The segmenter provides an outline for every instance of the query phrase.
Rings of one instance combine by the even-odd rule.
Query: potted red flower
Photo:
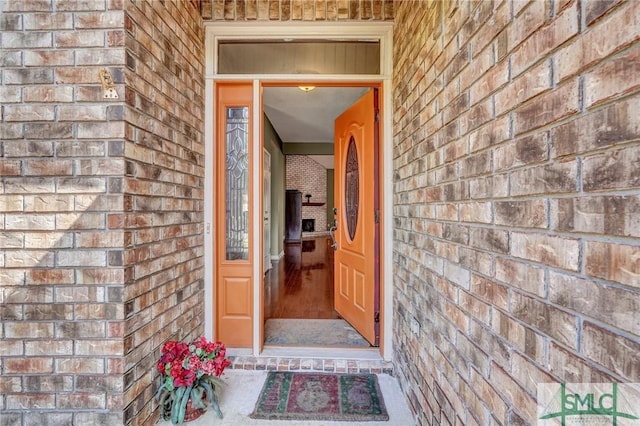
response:
[[[204,336],[200,338],[188,344],[183,342],[169,341],[163,346],[161,357],[157,364],[157,368],[161,375],[161,384],[156,395],[156,399],[161,407],[164,420],[171,420],[173,424],[178,424],[198,418],[209,407],[213,408],[221,419],[222,415],[218,402],[218,395],[220,388],[224,383],[220,377],[224,370],[231,362],[225,358],[226,348],[222,342],[209,342]]]

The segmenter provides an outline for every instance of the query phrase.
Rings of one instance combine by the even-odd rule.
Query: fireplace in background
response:
[[[315,232],[315,219],[302,219],[302,232]]]

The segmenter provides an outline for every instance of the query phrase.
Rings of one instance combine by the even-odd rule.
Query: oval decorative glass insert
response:
[[[344,198],[345,196],[345,213],[347,229],[351,240],[354,239],[357,227],[359,204],[359,165],[356,145],[353,136],[351,136],[348,147],[346,157]]]

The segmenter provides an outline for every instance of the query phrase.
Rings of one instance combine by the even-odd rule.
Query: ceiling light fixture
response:
[[[299,89],[303,91],[308,93],[316,88],[315,86],[298,86]]]

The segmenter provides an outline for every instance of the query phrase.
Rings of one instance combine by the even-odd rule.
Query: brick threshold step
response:
[[[252,356],[248,350],[236,349],[229,349],[226,356],[232,363],[229,368],[247,370],[292,371],[308,371],[346,373],[363,373],[386,374],[393,376],[393,362],[382,359],[377,349],[361,349],[357,350],[345,349],[305,348],[265,347],[264,351],[258,356]]]

